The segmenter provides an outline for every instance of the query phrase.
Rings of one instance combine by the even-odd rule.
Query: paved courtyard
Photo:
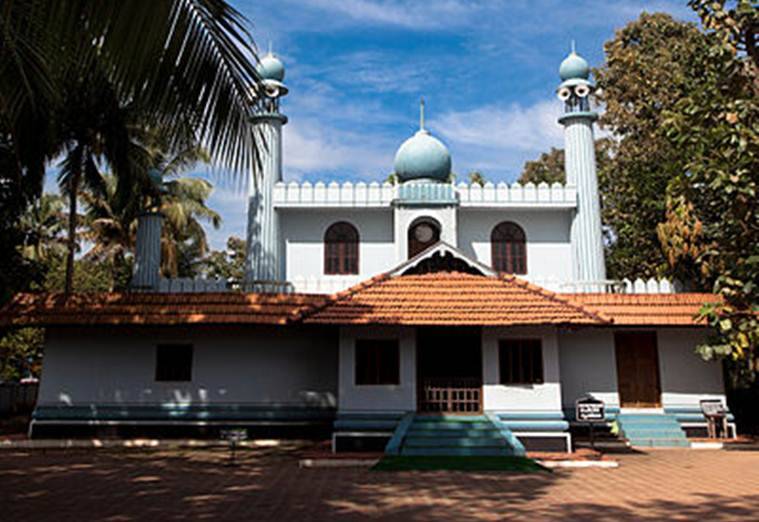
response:
[[[294,448],[264,448],[244,451],[238,467],[226,467],[224,450],[110,450],[0,451],[0,519],[5,521],[48,520],[252,520],[468,520],[555,519],[578,520],[756,520],[759,509],[759,452],[664,450],[619,457],[619,469],[588,469],[536,474],[437,472],[374,472],[364,469],[299,469]]]

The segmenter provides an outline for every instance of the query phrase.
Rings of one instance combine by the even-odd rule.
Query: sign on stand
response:
[[[575,401],[575,417],[578,422],[584,422],[589,424],[591,448],[595,449],[594,440],[594,423],[599,422],[604,422],[606,419],[604,402],[589,395]]]
[[[232,466],[236,465],[236,448],[239,443],[247,439],[247,429],[227,429],[225,430],[221,430],[220,436],[228,441],[230,450],[230,456],[229,465]]]
[[[727,438],[728,429],[727,422],[727,409],[721,400],[700,400],[701,410],[707,421],[707,434],[709,438],[717,438],[718,432],[722,438]]]

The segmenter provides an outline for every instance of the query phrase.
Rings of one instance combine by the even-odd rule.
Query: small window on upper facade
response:
[[[499,341],[499,368],[501,384],[539,384],[543,382],[542,342],[538,339],[508,339]]]
[[[358,232],[354,226],[345,222],[340,222],[332,225],[327,229],[324,238],[325,257],[324,260],[324,274],[359,274],[359,236]]]
[[[399,370],[400,360],[398,340],[357,340],[355,347],[355,385],[396,385],[400,384]]]
[[[188,344],[163,344],[156,347],[156,358],[155,381],[170,381],[174,382],[191,381],[192,377],[193,346]]]
[[[522,228],[517,224],[510,222],[502,222],[493,229],[491,236],[492,266],[496,271],[514,274],[527,274],[526,249],[526,236]]]

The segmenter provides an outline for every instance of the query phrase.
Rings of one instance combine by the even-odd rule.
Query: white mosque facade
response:
[[[451,158],[446,146],[426,129],[422,110],[418,131],[399,146],[393,167],[398,183],[303,183],[283,181],[282,127],[288,122],[279,105],[287,90],[282,62],[270,55],[261,62],[267,100],[257,120],[267,141],[260,177],[250,183],[247,264],[242,290],[230,290],[225,282],[171,281],[159,278],[160,217],[147,216],[142,220],[133,293],[82,295],[67,299],[54,295],[20,295],[3,311],[5,325],[48,327],[39,402],[32,424],[33,433],[105,429],[123,432],[244,426],[252,430],[320,428],[332,435],[337,448],[349,441],[383,447],[387,453],[483,455],[520,454],[529,449],[571,450],[577,400],[589,397],[605,402],[604,426],[617,419],[623,437],[632,445],[688,445],[686,435],[702,434],[706,425],[700,401],[726,402],[720,363],[702,361],[692,352],[709,332],[693,318],[702,302],[715,296],[679,293],[668,282],[610,281],[606,277],[592,128],[596,118],[588,100],[593,87],[587,62],[573,52],[561,63],[558,95],[564,106],[566,185],[451,184]]]

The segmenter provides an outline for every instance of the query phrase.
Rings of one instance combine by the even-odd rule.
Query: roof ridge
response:
[[[539,295],[553,301],[569,306],[573,308],[586,316],[605,323],[613,323],[613,319],[607,316],[601,312],[586,308],[583,304],[561,296],[557,293],[518,277],[513,274],[504,274],[501,279],[515,284],[526,290]]]

